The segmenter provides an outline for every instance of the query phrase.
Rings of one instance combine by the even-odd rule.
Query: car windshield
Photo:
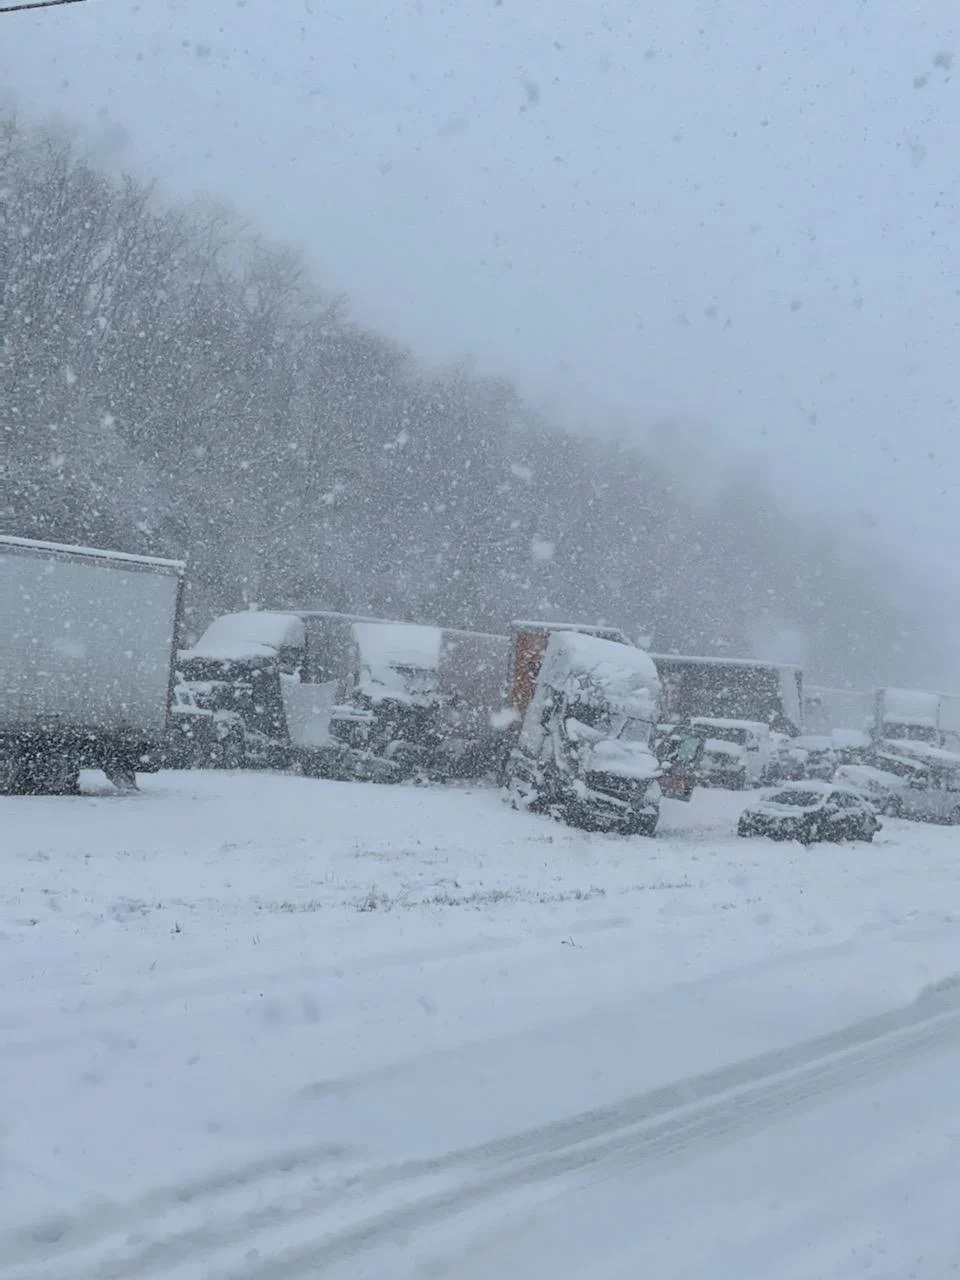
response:
[[[823,798],[821,794],[813,791],[797,791],[789,790],[776,793],[768,798],[768,802],[780,805],[802,808],[808,808],[819,804]]]
[[[876,766],[883,771],[893,774],[904,779],[925,782],[927,778],[926,772],[923,766],[916,762],[904,760],[893,756],[877,756],[876,761]]]

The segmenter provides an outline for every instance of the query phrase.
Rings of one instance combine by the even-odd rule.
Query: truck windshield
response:
[[[439,689],[439,673],[435,670],[407,665],[397,665],[393,668],[401,675],[403,686],[411,696],[420,697],[431,697],[437,694]]]
[[[610,718],[609,709],[583,700],[569,703],[567,707],[567,716],[576,720],[590,728],[603,732],[608,732],[610,727]]]
[[[648,743],[653,725],[649,723],[636,718],[626,718],[617,736],[620,741],[627,742]]]
[[[743,728],[719,725],[707,723],[702,723],[697,726],[708,738],[737,745],[746,746],[748,741],[747,731]]]

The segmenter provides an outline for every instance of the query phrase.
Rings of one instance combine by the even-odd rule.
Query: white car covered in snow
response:
[[[914,740],[902,740],[879,743],[870,762],[906,780],[906,785],[897,792],[897,812],[899,816],[917,821],[955,825],[960,824],[960,755]]]
[[[873,804],[880,812],[893,816],[900,816],[902,809],[902,797],[910,786],[909,778],[890,770],[867,764],[840,765],[833,776],[836,782],[857,791]]]
[[[881,827],[875,808],[857,791],[842,785],[815,780],[806,780],[802,782],[787,783],[765,792],[741,814],[738,825],[738,835],[742,837],[763,836],[776,840],[796,840],[806,844],[818,841],[872,840]]]

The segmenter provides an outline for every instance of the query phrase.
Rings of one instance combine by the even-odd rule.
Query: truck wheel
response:
[[[130,793],[138,791],[138,787],[135,770],[132,766],[122,765],[112,765],[108,768],[104,768],[104,772],[112,785],[121,793]]]
[[[244,762],[244,749],[245,745],[242,731],[231,731],[219,745],[217,765],[223,769],[233,770],[241,768]]]
[[[14,756],[1,756],[0,761],[0,795],[19,795],[28,794],[27,781],[22,761]]]
[[[70,761],[60,757],[34,756],[22,762],[20,767],[21,783],[20,794],[55,796],[80,794],[79,781],[79,768]]]

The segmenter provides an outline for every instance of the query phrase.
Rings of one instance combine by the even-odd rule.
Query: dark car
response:
[[[764,794],[741,814],[737,832],[742,837],[763,836],[779,840],[797,840],[805,843],[862,839],[870,842],[881,827],[875,808],[860,794],[852,788],[813,780],[783,785]]]

